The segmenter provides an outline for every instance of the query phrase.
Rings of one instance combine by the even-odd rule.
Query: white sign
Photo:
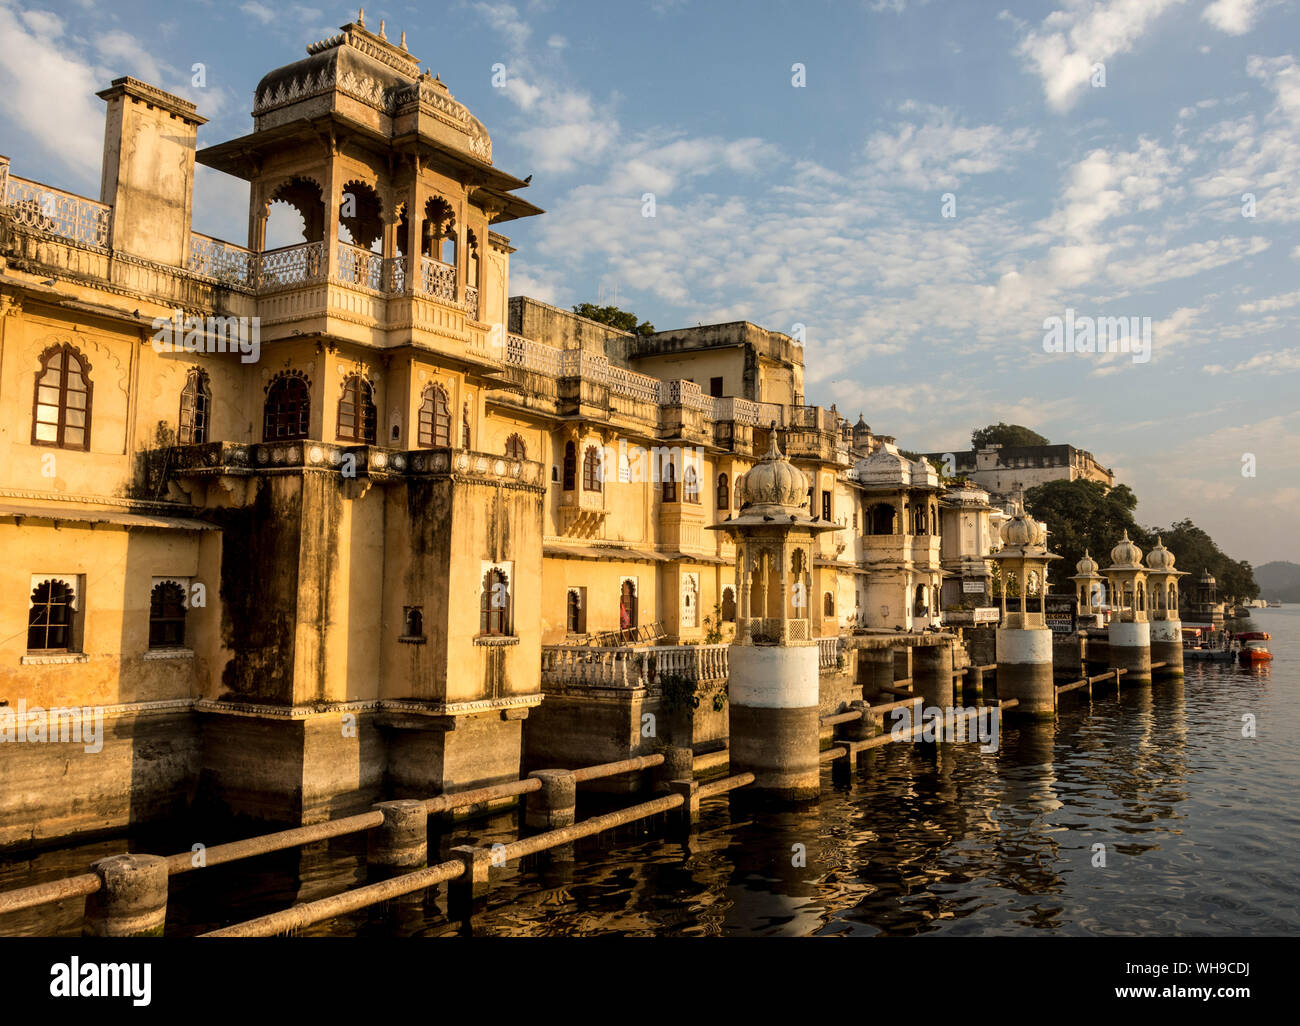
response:
[[[982,579],[976,580],[963,580],[963,593],[983,593],[985,590],[985,585]]]
[[[1000,609],[997,607],[980,607],[973,610],[975,623],[990,622],[997,622],[1000,618]]]

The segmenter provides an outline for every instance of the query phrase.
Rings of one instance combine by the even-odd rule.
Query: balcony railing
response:
[[[509,334],[506,340],[505,362],[507,366],[512,366],[551,377],[559,376],[561,350],[517,335]]]
[[[6,161],[3,193],[0,200],[18,224],[72,241],[80,245],[103,249],[109,247],[111,206],[11,175]]]
[[[337,248],[337,266],[335,270],[336,279],[341,283],[360,286],[381,292],[384,290],[384,262],[382,254],[345,243],[339,242]]]
[[[759,408],[758,404],[740,397],[713,398],[713,411],[712,416],[715,421],[733,421],[756,426],[759,422]]]
[[[823,669],[836,668],[839,664],[842,646],[842,638],[838,636],[818,638],[817,642],[819,651],[819,668]]]
[[[289,288],[299,285],[324,281],[326,274],[327,254],[324,242],[312,242],[270,250],[257,255],[254,263],[256,287],[262,290],[271,290]]]
[[[418,283],[419,291],[451,303],[456,302],[456,272],[455,267],[429,257],[420,257],[421,274]]]
[[[190,249],[187,267],[190,271],[225,282],[246,286],[250,286],[253,280],[255,261],[254,255],[248,249],[197,233],[191,233]]]
[[[466,286],[462,306],[465,311],[472,319],[479,320],[479,293],[477,288],[472,286]]]
[[[737,623],[736,643],[743,644],[768,643],[773,644],[788,644],[792,642],[807,642],[811,636],[809,620],[804,619],[754,618],[740,618]]]
[[[728,676],[728,644],[640,647],[597,647],[556,645],[542,647],[542,684],[621,688],[646,688],[670,676],[696,682],[723,680]]]

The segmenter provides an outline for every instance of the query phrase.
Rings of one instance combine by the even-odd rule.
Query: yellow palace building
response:
[[[509,292],[510,221],[543,213],[519,195],[527,183],[495,165],[485,127],[404,48],[354,22],[258,83],[249,135],[198,149],[201,117],[191,103],[128,77],[108,87],[101,194],[97,202],[23,178],[0,157],[0,772],[0,846],[34,843],[165,816],[201,797],[235,813],[306,823],[374,802],[515,779],[524,767],[591,760],[593,723],[639,723],[636,703],[654,700],[649,667],[725,684],[725,652],[735,615],[736,552],[725,532],[704,529],[738,513],[739,479],[776,442],[810,479],[810,512],[840,528],[820,534],[800,630],[824,641],[823,667],[838,667],[836,639],[854,626],[915,627],[939,622],[938,480],[864,425],[803,402],[803,348],[788,336],[744,322],[634,336]],[[247,247],[191,231],[195,160],[250,183]],[[75,712],[103,727],[91,744],[55,739]],[[296,242],[268,248],[268,224],[283,217],[302,228]],[[649,751],[647,738],[627,726],[613,750]],[[696,724],[696,746],[725,735],[725,725]]]

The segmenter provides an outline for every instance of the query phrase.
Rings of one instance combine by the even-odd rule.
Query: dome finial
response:
[[[357,20],[358,25],[362,28],[366,27],[365,26],[364,19],[364,7],[360,7]]]

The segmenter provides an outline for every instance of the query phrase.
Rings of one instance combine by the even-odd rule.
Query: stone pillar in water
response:
[[[1126,530],[1121,540],[1111,551],[1112,565],[1104,571],[1110,583],[1112,617],[1109,630],[1110,666],[1126,670],[1120,685],[1136,683],[1150,684],[1151,678],[1151,633],[1148,615],[1147,572],[1141,561],[1142,551],[1129,539]]]
[[[1152,663],[1166,663],[1159,673],[1171,676],[1182,676],[1184,672],[1182,626],[1179,614],[1178,580],[1187,573],[1174,568],[1175,558],[1173,553],[1163,546],[1162,539],[1158,537],[1157,544],[1147,555],[1149,594],[1151,600],[1150,649]]]
[[[737,635],[729,651],[729,720],[730,772],[753,772],[756,782],[744,791],[785,802],[816,798],[820,791],[819,730],[819,658],[808,607],[817,534],[841,528],[809,514],[807,477],[780,454],[773,425],[769,453],[741,479],[741,512],[709,528],[728,531],[736,541]]]
[[[996,635],[997,665],[997,692],[999,700],[1019,700],[1014,713],[1022,717],[1053,718],[1056,708],[1052,658],[1053,644],[1051,631],[1045,626],[1044,597],[1047,591],[1047,569],[1050,561],[1061,557],[1046,551],[1046,526],[1026,515],[1022,504],[1001,527],[1002,549],[991,557],[998,563],[1002,611],[1002,619]],[[1018,601],[1019,608],[1008,608],[1008,598]]]

